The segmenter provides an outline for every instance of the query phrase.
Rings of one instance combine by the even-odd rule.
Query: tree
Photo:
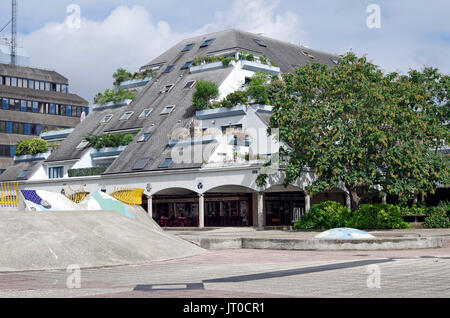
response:
[[[219,95],[219,90],[217,84],[213,82],[209,81],[200,80],[196,82],[195,91],[192,98],[192,102],[197,110],[203,110],[208,108],[211,104],[211,99],[216,99]]]
[[[343,185],[350,193],[353,209],[357,209],[362,199],[372,191],[381,195],[388,194],[397,195],[403,200],[408,200],[419,193],[424,194],[435,189],[438,184],[449,185],[449,159],[439,151],[449,140],[449,131],[446,122],[449,117],[449,77],[438,73],[436,69],[427,68],[422,71],[410,71],[406,76],[395,73],[385,74],[376,66],[368,62],[365,57],[359,58],[351,52],[341,58],[333,68],[319,64],[308,64],[298,69],[295,74],[283,74],[284,85],[272,86],[279,87],[277,92],[271,91],[271,97],[274,108],[271,124],[271,128],[279,128],[281,140],[288,144],[290,149],[282,149],[280,153],[286,162],[286,185],[290,184],[303,174],[306,169],[311,169],[317,179],[306,189],[311,195]]]
[[[269,94],[267,90],[267,83],[269,80],[269,75],[265,73],[260,73],[258,72],[253,75],[251,79],[249,87],[247,91],[247,94],[250,99],[252,99],[255,104],[260,104],[264,105],[268,104],[269,100]]]
[[[114,82],[114,86],[118,87],[122,82],[127,81],[133,79],[133,75],[129,72],[126,70],[122,68],[119,68],[113,75]]]
[[[16,144],[16,151],[15,155],[17,156],[28,155],[36,155],[41,153],[45,153],[48,151],[48,147],[46,141],[42,139],[36,138],[34,139],[24,140]]]

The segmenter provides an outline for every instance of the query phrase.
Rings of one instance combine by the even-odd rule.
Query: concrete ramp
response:
[[[19,271],[53,269],[65,269],[72,264],[78,265],[82,268],[137,264],[153,261],[157,261],[188,257],[204,253],[205,250],[180,238],[164,232],[148,216],[141,207],[131,207],[131,213],[136,216],[136,221],[113,211],[80,211],[35,213],[31,212],[5,212],[1,214],[0,223],[0,271]]]

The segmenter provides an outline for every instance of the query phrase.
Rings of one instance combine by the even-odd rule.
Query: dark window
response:
[[[151,159],[150,157],[144,157],[146,158],[141,158],[134,166],[132,170],[141,170],[145,168],[145,167]]]
[[[182,52],[186,52],[191,50],[195,44],[193,43],[186,45],[184,49],[183,48]]]
[[[205,41],[201,44],[200,48],[203,48],[208,46],[212,43],[213,39],[210,39]]]
[[[25,130],[24,129],[24,124],[21,123],[17,123],[13,122],[13,133],[16,134],[24,134]]]
[[[194,61],[189,61],[185,63],[181,68],[181,70],[184,70],[189,68],[193,62]]]
[[[258,39],[254,39],[254,40],[259,46],[263,47],[267,47],[267,46],[263,41]]]
[[[11,157],[11,147],[8,145],[0,145],[0,157]]]
[[[4,121],[0,121],[0,133],[6,133],[6,122]]]
[[[137,142],[147,142],[149,139],[151,135],[150,133],[144,133],[138,140]]]
[[[159,168],[168,168],[171,164],[172,162],[172,158],[167,158],[160,164]]]
[[[28,170],[24,170],[19,174],[18,178],[21,179],[19,178],[23,178],[28,174]]]
[[[184,89],[189,89],[193,87],[196,81],[188,81],[185,86]]]
[[[163,73],[170,73],[173,69],[175,66],[176,65],[169,65],[164,71]]]
[[[8,99],[4,98],[2,100],[2,109],[6,110],[10,109],[9,108],[8,102],[9,103]]]
[[[68,105],[66,107],[66,116],[70,116],[68,117],[72,116],[72,107]]]

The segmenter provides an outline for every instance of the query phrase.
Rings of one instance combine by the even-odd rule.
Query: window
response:
[[[334,64],[338,64],[338,59],[336,58],[331,57],[330,59]]]
[[[100,121],[100,124],[104,124],[107,123],[112,119],[113,115],[111,114],[107,115]]]
[[[189,68],[193,62],[194,61],[189,61],[185,63],[181,68],[181,70],[184,70]]]
[[[64,93],[69,93],[68,85],[62,84],[61,87],[61,92]]]
[[[176,65],[170,65],[162,72],[165,73],[170,73],[173,69],[175,66]]]
[[[159,168],[168,168],[171,164],[172,162],[172,158],[167,158],[160,164]]]
[[[5,170],[4,169],[0,169],[0,176]]]
[[[151,109],[144,109],[142,113],[140,114],[138,118],[140,119],[145,118],[146,118],[152,113],[153,109],[154,108],[149,108]]]
[[[17,78],[13,77],[11,79],[11,86],[16,87],[17,87]]]
[[[189,44],[187,44],[183,50],[182,51],[182,52],[186,52],[191,50],[195,44],[193,43]]]
[[[159,92],[164,93],[169,93],[174,86],[172,83],[171,85],[167,85]]]
[[[20,77],[17,82],[17,86],[20,88],[23,88],[23,81]]]
[[[11,78],[9,77],[5,77],[5,85],[7,86],[11,86]]]
[[[184,89],[189,89],[193,87],[195,85],[196,81],[194,80],[192,81],[188,81],[185,86]]]
[[[28,88],[33,89],[35,88],[35,81],[33,80],[28,80]]]
[[[150,133],[144,133],[137,141],[138,143],[143,142],[147,142],[149,139],[151,135]]]
[[[139,160],[137,162],[134,166],[132,170],[141,170],[145,168],[145,167],[151,159],[150,157],[144,157],[146,158],[142,158]]]
[[[24,170],[19,174],[18,178],[21,179],[19,178],[23,178],[28,174],[28,170]]]
[[[201,44],[200,48],[208,47],[211,43],[212,43],[213,39],[210,39],[205,41]]]
[[[89,142],[85,140],[84,140],[75,148],[78,150],[83,149],[90,144],[89,143]]]
[[[164,110],[162,111],[160,115],[170,115],[173,111],[175,107],[174,105],[169,105],[171,106],[166,106]]]
[[[51,90],[50,87],[50,83],[49,82],[45,82],[45,91],[50,91]]]
[[[49,179],[60,179],[64,177],[63,170],[65,169],[62,167],[53,167],[49,168]]]
[[[9,102],[7,98],[3,98],[2,101],[2,109],[7,110],[9,109]]]
[[[129,120],[134,113],[134,112],[131,111],[129,112],[124,113],[120,119],[119,119],[120,121]]]
[[[263,47],[267,47],[267,46],[263,41],[258,39],[254,39],[254,40],[259,46]]]
[[[66,111],[65,115],[69,117],[71,116],[72,112],[72,107],[68,105],[66,107]]]

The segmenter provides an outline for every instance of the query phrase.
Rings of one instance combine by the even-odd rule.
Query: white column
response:
[[[258,193],[258,212],[257,210],[258,216],[258,230],[263,230],[264,226],[264,196],[262,192]]]
[[[310,211],[311,205],[311,200],[310,196],[305,193],[305,213],[308,213]]]
[[[148,201],[147,204],[148,215],[153,218],[153,205],[152,196],[150,195],[151,196],[147,196]]]
[[[351,198],[349,193],[347,191],[346,194],[346,205],[347,209],[351,210]]]
[[[205,227],[204,222],[205,219],[204,214],[204,196],[205,195],[201,194],[199,196],[199,228],[203,228]]]

